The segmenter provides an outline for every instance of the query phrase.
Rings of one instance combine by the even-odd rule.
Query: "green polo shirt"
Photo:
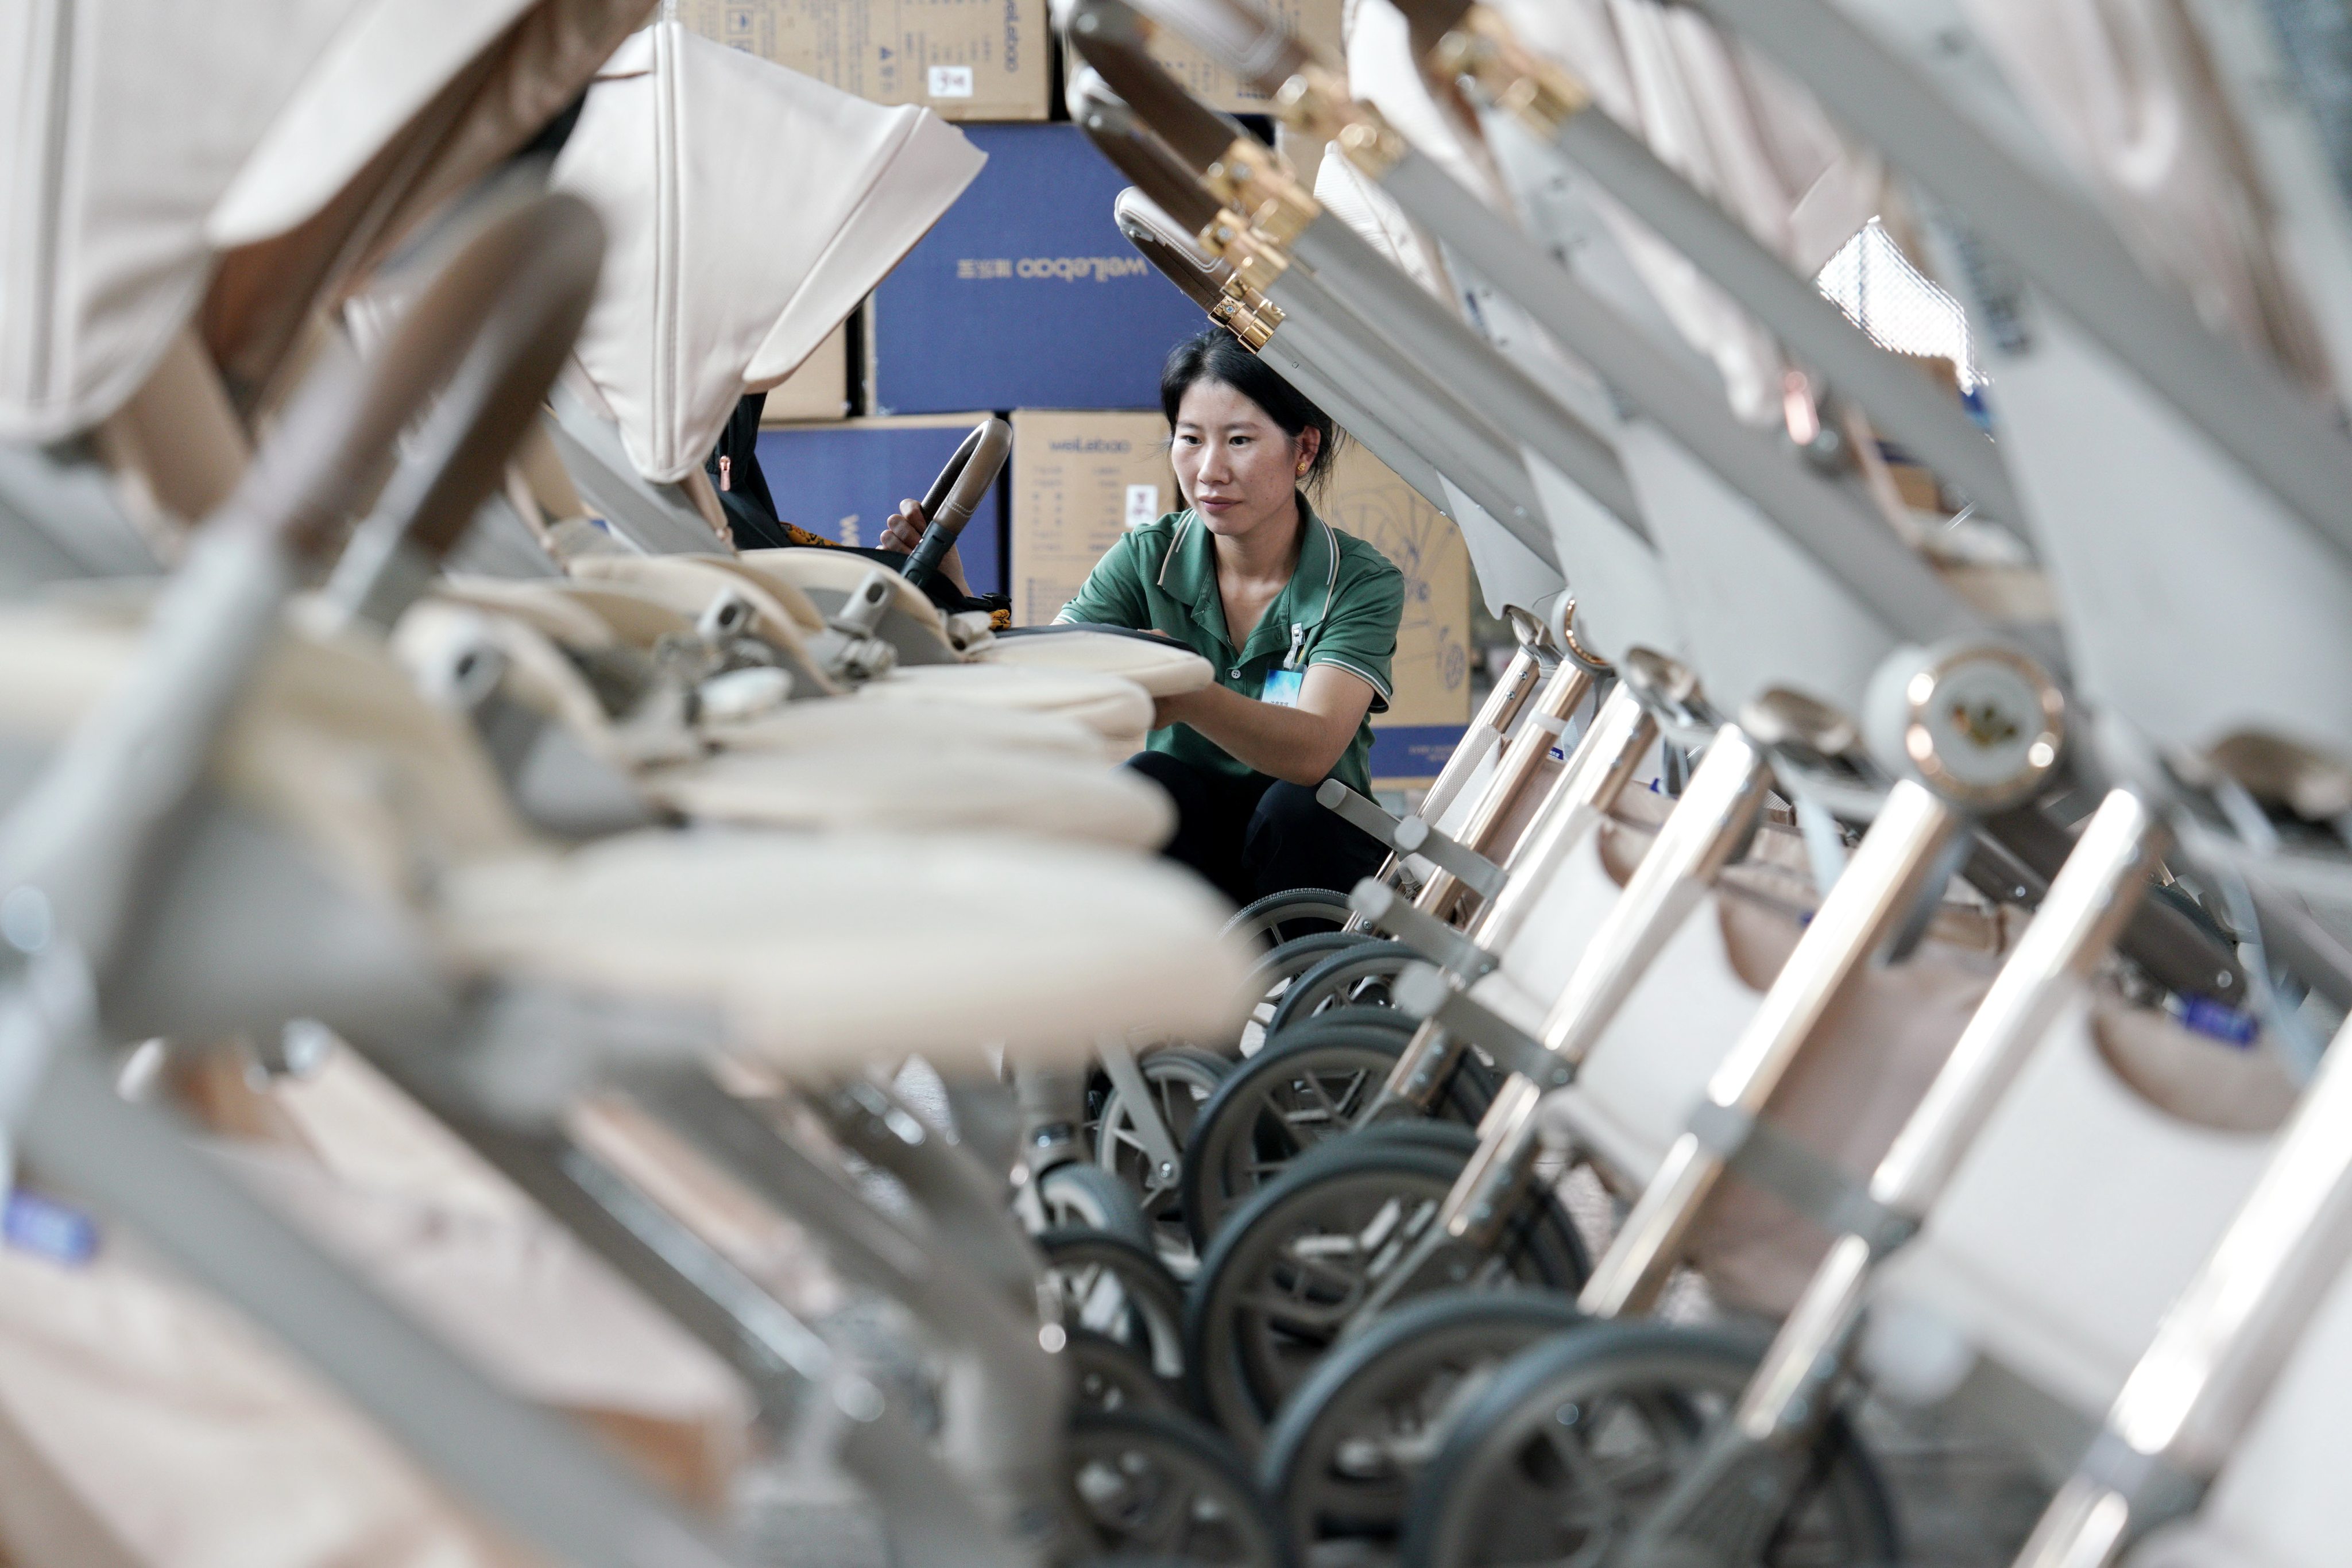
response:
[[[1267,676],[1289,664],[1302,671],[1316,664],[1332,664],[1364,679],[1376,692],[1370,712],[1385,711],[1392,688],[1391,670],[1402,609],[1402,574],[1377,548],[1335,528],[1313,513],[1302,496],[1298,505],[1307,523],[1297,568],[1244,643],[1236,644],[1225,622],[1211,533],[1190,508],[1129,531],[1099,561],[1056,620],[1155,631],[1190,646],[1212,664],[1218,685],[1259,700]],[[1152,732],[1149,747],[1238,777],[1254,771],[1190,726],[1176,725]],[[1368,758],[1372,735],[1369,716],[1330,774],[1360,791],[1370,791]]]

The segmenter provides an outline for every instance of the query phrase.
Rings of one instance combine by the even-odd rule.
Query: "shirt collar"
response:
[[[1244,661],[1289,647],[1292,626],[1314,627],[1326,617],[1335,595],[1340,549],[1335,529],[1312,510],[1301,494],[1298,502],[1306,522],[1298,565],[1239,654]],[[1195,512],[1189,508],[1183,513],[1157,578],[1158,584],[1188,605],[1193,622],[1231,648],[1234,643],[1225,622],[1216,576],[1213,538]]]

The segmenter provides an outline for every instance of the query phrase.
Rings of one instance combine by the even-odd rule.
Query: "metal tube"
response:
[[[1599,822],[1622,790],[1655,734],[1655,719],[1622,682],[1589,728],[1527,836],[1525,851],[1512,857],[1509,879],[1501,894],[1482,910],[1471,927],[1472,938],[1492,950],[1507,944],[1531,912],[1552,872]],[[1381,1119],[1410,1111],[1428,1114],[1465,1046],[1433,1019],[1422,1022],[1397,1060],[1367,1116]]]
[[[1612,808],[1657,735],[1656,719],[1622,681],[1611,692],[1570,757],[1559,784],[1526,835],[1525,847],[1512,856],[1509,881],[1468,927],[1472,938],[1489,950],[1499,951],[1509,944],[1537,905],[1556,870],[1595,829]]]
[[[1601,924],[1591,936],[1538,1032],[1548,1047],[1571,1062],[1580,1062],[1601,1036],[1628,996],[1729,857],[1748,841],[1769,792],[1769,763],[1765,754],[1734,724],[1720,727],[1680,800]]]
[[[1768,759],[1734,725],[1722,727],[1640,867],[1586,945],[1540,1032],[1546,1045],[1572,1063],[1580,1063],[1661,948],[1701,899],[1706,883],[1751,833],[1766,796]],[[1455,1238],[1491,1243],[1528,1179],[1539,1147],[1536,1113],[1541,1096],[1533,1083],[1516,1075],[1498,1095],[1479,1126],[1481,1145],[1449,1194],[1440,1222]]]
[[[1963,819],[1923,787],[1907,779],[1896,782],[1847,868],[1826,897],[1746,1030],[1708,1082],[1707,1096],[1717,1104],[1758,1115],[1846,983],[1886,942],[1917,902]],[[1644,1309],[1654,1301],[1705,1201],[1723,1174],[1724,1163],[1687,1132],[1677,1139],[1580,1296],[1580,1306],[1595,1316],[1612,1317]]]
[[[2224,1459],[2352,1248],[2352,1022],[2333,1041],[2322,1067],[2276,1139],[2263,1170],[2200,1274],[2165,1317],[2154,1341],[2118,1396],[2107,1426],[2135,1450],[2195,1474],[2210,1474]]]
[[[1873,1175],[1869,1193],[1882,1206],[1912,1219],[1923,1218],[2063,1005],[2111,949],[2146,887],[2146,872],[2161,852],[2165,834],[2147,805],[2129,790],[2116,789],[2105,799],[1940,1070]],[[1756,1441],[1818,1416],[1831,1358],[1857,1321],[1875,1257],[1867,1239],[1849,1234],[1839,1239],[1765,1355],[1738,1407],[1740,1427]]]
[[[1291,244],[1292,256],[1368,325],[1445,386],[1480,388],[1483,406],[1506,434],[1540,455],[1646,538],[1638,507],[1612,444],[1566,410],[1523,370],[1479,338],[1338,219],[1319,214]]]
[[[1409,151],[1382,178],[1382,184],[1414,217],[1445,236],[1488,282],[1513,297],[1549,331],[1776,526],[1894,630],[1923,643],[1977,629],[1977,617],[1853,495],[1811,472],[1732,413],[1720,391],[1689,373],[1516,230],[1507,225],[1425,155]],[[1294,246],[1299,261],[1319,267],[1322,250],[1310,245],[1311,227]]]
[[[1924,184],[1957,207],[2044,292],[2285,505],[2341,549],[2352,554],[2352,447],[2315,402],[2298,392],[2275,369],[2205,329],[2187,302],[2147,276],[2096,210],[2020,161],[1950,103],[1925,74],[1894,56],[1862,27],[1819,0],[1696,0],[1703,10],[1766,52],[1818,96],[1824,106]]]
[[[2109,950],[2143,894],[2147,872],[2161,854],[2168,836],[2146,803],[2128,789],[2116,789],[2102,802],[1947,1060],[1872,1176],[1871,1197],[1887,1207],[1916,1218],[1939,1197],[1953,1170],[2021,1069],[2050,1020],[2088,972]]]
[[[1557,550],[1521,454],[1442,385],[1389,351],[1388,347],[1349,319],[1333,319],[1326,313],[1323,292],[1309,279],[1284,275],[1267,291],[1288,317],[1259,352],[1265,359],[1282,345],[1305,356],[1349,399],[1365,399],[1383,409],[1385,426],[1438,472],[1462,487],[1531,552],[1558,570]],[[1620,484],[1612,500],[1595,497],[1603,506],[1633,507],[1630,484]]]
[[[735,1562],[559,1420],[485,1385],[478,1374],[199,1158],[154,1112],[123,1102],[95,1056],[75,1050],[56,1058],[25,1132],[25,1145],[41,1166],[124,1220],[189,1278],[235,1305],[324,1374],[445,1485],[558,1560],[595,1568],[714,1568]]]
[[[1391,263],[1375,256],[1385,274],[1380,304],[1401,286],[1430,310],[1435,321],[1425,329],[1440,357],[1424,361],[1393,340],[1359,295],[1357,302],[1304,267],[1289,269],[1268,284],[1265,295],[1288,316],[1283,327],[1311,321],[1330,351],[1352,361],[1368,388],[1381,388],[1407,410],[1431,445],[1433,463],[1441,453],[1468,473],[1497,466],[1517,474],[1531,499],[1532,485],[1525,480],[1520,441],[1549,457],[1549,446],[1529,441],[1504,418],[1501,427],[1452,390],[1457,385],[1482,386],[1480,361],[1493,352]],[[1560,469],[1600,504],[1639,534],[1643,528],[1639,502],[1612,447],[1590,432],[1579,448],[1580,466]],[[1465,381],[1441,374],[1448,365],[1459,367]],[[1512,399],[1489,399],[1486,407],[1497,410]],[[1485,352],[1465,352],[1463,344]]]
[[[1467,847],[1493,859],[1494,840],[1531,784],[1552,748],[1556,729],[1585,697],[1593,676],[1575,662],[1564,659],[1554,668],[1517,735],[1508,742],[1488,787],[1456,840]],[[1438,871],[1413,901],[1415,909],[1444,918],[1463,888],[1457,878]]]
[[[995,1522],[1018,1548],[1050,1548],[1065,1528],[1060,1463],[1068,1393],[1065,1364],[1043,1346],[1035,1322],[1017,1321],[996,1292],[945,1251],[908,1233],[776,1134],[757,1113],[725,1092],[698,1069],[639,1073],[630,1083],[631,1092],[726,1173],[816,1231],[842,1265],[895,1297],[946,1343],[962,1348],[957,1387],[970,1396],[950,1399],[945,1442],[953,1462],[996,1512]]]

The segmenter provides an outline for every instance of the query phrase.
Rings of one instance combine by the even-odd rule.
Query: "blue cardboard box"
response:
[[[875,548],[887,518],[903,497],[920,497],[970,430],[988,414],[964,413],[902,418],[881,418],[793,424],[761,429],[758,444],[759,460],[782,519],[841,543]],[[1003,486],[1000,481],[968,524],[960,540],[961,557],[975,593],[1004,591]]]
[[[982,408],[1116,409],[1157,407],[1159,370],[1171,346],[1208,324],[1201,309],[1154,269],[1118,232],[1112,205],[1126,182],[1073,125],[966,126],[965,132],[990,160],[970,188],[873,294],[866,321],[868,408],[886,414]]]

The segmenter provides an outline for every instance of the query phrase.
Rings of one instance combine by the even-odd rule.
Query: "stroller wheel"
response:
[[[1083,1517],[1091,1524],[1103,1549],[1127,1563],[1245,1565],[1249,1568],[1290,1568],[1291,1561],[1273,1516],[1245,1466],[1216,1435],[1187,1418],[1162,1412],[1081,1413],[1074,1421],[1068,1444],[1072,1479]]]
[[[1186,1149],[1181,1212],[1196,1248],[1205,1246],[1234,1209],[1303,1153],[1358,1126],[1412,1033],[1413,1020],[1384,1008],[1342,1008],[1317,1015],[1270,1040],[1267,1049],[1232,1071],[1200,1113]],[[1493,1075],[1466,1052],[1441,1103],[1445,1119],[1475,1125],[1492,1098]]]
[[[1045,1215],[1043,1231],[1087,1230],[1104,1232],[1149,1251],[1152,1249],[1152,1228],[1134,1194],[1112,1174],[1090,1163],[1075,1159],[1051,1168],[1037,1178],[1037,1197]]]
[[[1182,1215],[1183,1170],[1201,1113],[1234,1065],[1228,1060],[1192,1046],[1167,1046],[1144,1053],[1136,1063],[1152,1103],[1147,1108],[1135,1107],[1117,1087],[1107,1089],[1090,1132],[1096,1162],[1134,1193],[1153,1229],[1160,1253],[1190,1266],[1195,1249]],[[1156,1113],[1182,1157],[1175,1168],[1160,1169],[1138,1127],[1140,1116]]]
[[[1381,939],[1368,933],[1341,931],[1313,934],[1286,941],[1266,953],[1255,963],[1244,991],[1251,999],[1251,1009],[1237,1042],[1235,1055],[1254,1055],[1265,1042],[1276,1011],[1293,982],[1333,956],[1363,946],[1381,945]]]
[[[1408,966],[1426,961],[1420,953],[1402,943],[1372,939],[1333,953],[1295,978],[1276,1002],[1267,1025],[1268,1037],[1331,1008],[1345,1006],[1387,1006],[1393,979]]]
[[[1335,1344],[1388,1267],[1394,1266],[1436,1214],[1477,1144],[1474,1132],[1443,1124],[1421,1123],[1370,1129],[1313,1152],[1234,1213],[1211,1245],[1187,1301],[1186,1346],[1194,1404],[1247,1451],[1255,1453],[1274,1414]],[[1548,1195],[1537,1194],[1521,1205],[1496,1252],[1448,1256],[1425,1287],[1494,1285],[1514,1281],[1572,1291],[1587,1271],[1584,1249],[1567,1217]]]
[[[1328,889],[1299,888],[1269,894],[1244,906],[1227,923],[1223,932],[1276,946],[1298,936],[1337,931],[1354,916],[1347,894]]]
[[[1707,1436],[1727,1420],[1756,1365],[1759,1346],[1722,1334],[1649,1322],[1595,1322],[1545,1339],[1502,1366],[1480,1394],[1457,1411],[1410,1500],[1402,1561],[1419,1568],[1464,1568],[1528,1561],[1614,1561],[1651,1524],[1659,1503],[1707,1449]],[[1734,1493],[1689,1511],[1668,1557],[1746,1564],[1882,1565],[1900,1561],[1895,1524],[1876,1472],[1843,1420],[1833,1417],[1808,1454],[1799,1456],[1794,1490],[1762,1511]]]
[[[1541,1291],[1508,1290],[1444,1292],[1408,1303],[1335,1349],[1286,1403],[1265,1439],[1260,1477],[1286,1527],[1295,1553],[1304,1558],[1320,1542],[1347,1536],[1393,1547],[1414,1481],[1442,1440],[1452,1416],[1476,1396],[1503,1364],[1540,1339],[1585,1321],[1570,1296]]]
[[[1182,1293],[1181,1288],[1154,1254],[1126,1240],[1096,1230],[1051,1232],[1038,1239],[1045,1259],[1045,1280],[1056,1297],[1063,1323],[1076,1336],[1091,1335],[1113,1343],[1134,1357],[1157,1385],[1161,1403],[1177,1408],[1183,1401]]]
[[[1072,1331],[1066,1352],[1073,1366],[1073,1406],[1076,1413],[1098,1413],[1141,1410],[1172,1412],[1178,1408],[1143,1355],[1127,1345],[1085,1329]]]

